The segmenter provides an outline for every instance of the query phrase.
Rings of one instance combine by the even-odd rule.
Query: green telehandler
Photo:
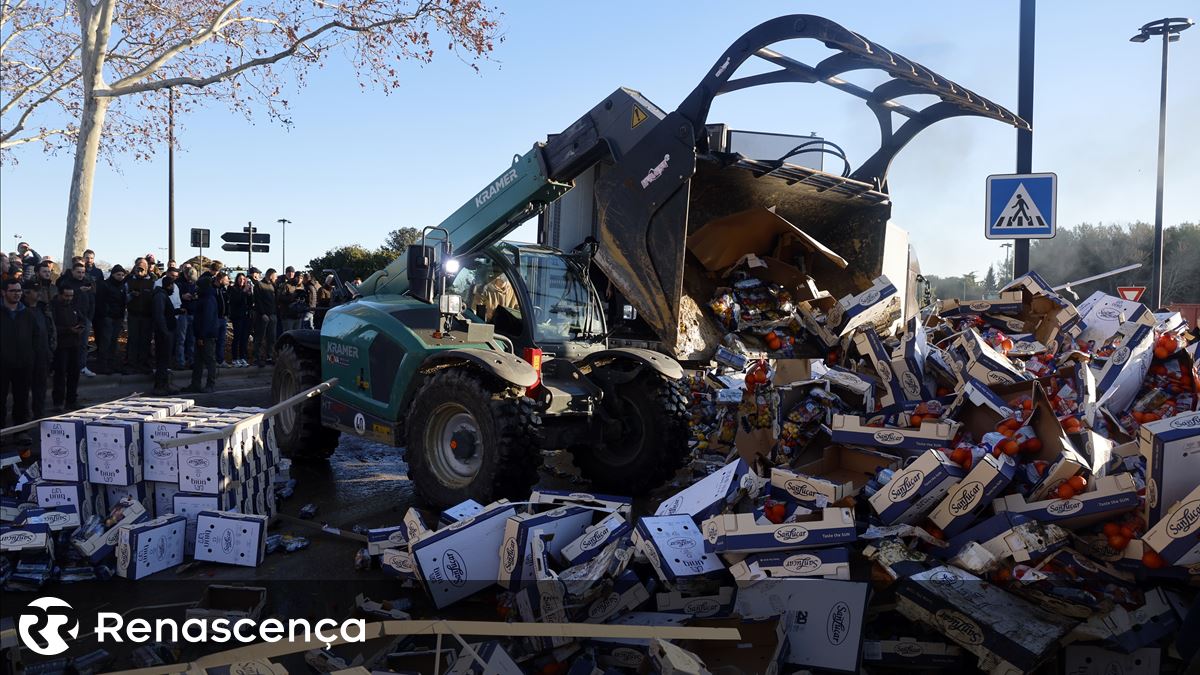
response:
[[[887,169],[896,153],[927,125],[954,116],[980,116],[1027,129],[1027,124],[1002,107],[824,18],[794,14],[768,21],[749,31],[724,52],[678,109],[667,114],[636,91],[620,88],[571,125],[525,153],[396,260],[361,283],[350,300],[329,310],[319,330],[290,331],[279,338],[272,394],[278,402],[333,376],[338,386],[279,416],[273,428],[284,454],[299,458],[327,458],[344,432],[405,448],[410,477],[423,500],[442,508],[469,499],[524,498],[536,479],[542,449],[567,449],[595,491],[637,495],[657,486],[678,468],[688,452],[687,395],[680,361],[706,361],[725,333],[705,306],[719,280],[689,250],[689,235],[710,222],[763,206],[841,254],[812,260],[805,270],[836,296],[862,291],[886,273],[907,301],[903,313],[913,314],[917,269],[902,231],[888,223]],[[712,100],[720,94],[775,83],[822,83],[862,99],[879,121],[881,148],[854,170],[839,146],[819,139],[772,134],[768,145],[741,144],[746,135],[706,121]],[[771,45],[799,38],[816,39],[835,52],[813,67],[783,55]],[[869,91],[839,77],[859,69],[876,69],[887,75],[886,82]],[[539,244],[512,244],[502,240],[535,215],[539,220]],[[779,70],[732,79],[740,65],[752,58],[766,60]],[[917,111],[896,100],[913,94],[934,95],[938,101]],[[797,157],[841,159],[845,169],[833,174]],[[750,251],[752,238],[730,240],[734,258]]]

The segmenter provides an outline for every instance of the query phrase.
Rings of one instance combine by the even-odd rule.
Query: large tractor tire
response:
[[[331,456],[337,447],[340,435],[339,431],[325,427],[321,423],[320,398],[315,396],[301,404],[282,412],[272,420],[272,427],[282,455],[298,460],[324,460]],[[289,344],[281,347],[276,355],[271,389],[273,402],[277,403],[322,382],[319,362],[316,352]]]
[[[595,491],[627,495],[645,494],[674,475],[687,455],[688,431],[687,392],[682,382],[665,378],[655,373],[645,373],[616,389],[622,411],[620,418],[622,431],[620,441],[572,449],[575,462],[584,478],[590,481]]]
[[[476,373],[463,369],[440,370],[427,380],[416,394],[405,424],[407,438],[406,453],[410,477],[419,496],[427,503],[440,509],[471,499],[486,504],[499,498],[526,499],[536,480],[541,457],[536,439],[536,428],[539,422],[533,400],[504,391],[492,391]]]

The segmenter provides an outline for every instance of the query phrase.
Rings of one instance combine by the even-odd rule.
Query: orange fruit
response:
[[[1116,535],[1121,533],[1121,526],[1114,522],[1109,522],[1104,524],[1103,528],[1103,532],[1106,537]]]
[[[1109,547],[1118,551],[1123,551],[1128,545],[1131,540],[1123,535],[1120,534],[1107,537]]]
[[[1150,569],[1160,569],[1167,566],[1167,564],[1160,554],[1147,547],[1144,550],[1142,561],[1143,565]]]
[[[1057,496],[1061,499],[1069,499],[1075,496],[1075,492],[1068,482],[1064,482],[1057,487]]]

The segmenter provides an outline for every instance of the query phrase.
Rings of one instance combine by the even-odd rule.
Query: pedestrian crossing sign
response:
[[[1012,174],[992,175],[987,178],[985,236],[989,239],[1018,239],[1051,238],[1056,234],[1057,176],[1053,173],[1036,173],[1032,174]]]

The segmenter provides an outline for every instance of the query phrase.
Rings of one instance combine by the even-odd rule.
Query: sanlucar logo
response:
[[[609,534],[609,530],[605,528],[600,528],[584,536],[580,543],[580,548],[585,551],[590,550],[598,546],[605,541]]]
[[[1047,508],[1047,512],[1053,515],[1060,516],[1064,516],[1073,514],[1079,511],[1083,508],[1084,504],[1081,500],[1073,499],[1063,499],[1051,503]]]
[[[833,606],[828,616],[827,629],[827,636],[830,643],[836,646],[842,644],[848,635],[852,618],[851,610],[848,604],[840,601]]]
[[[59,458],[67,456],[70,452],[69,448],[59,445],[53,445],[49,450],[49,454],[53,457]]]
[[[970,303],[969,307],[974,311],[983,312],[989,310],[991,307],[991,303],[984,301],[976,301],[971,303]]]
[[[978,481],[972,481],[959,488],[956,494],[952,496],[949,508],[951,514],[956,516],[967,512],[972,508],[983,489],[982,483]]]
[[[906,394],[911,398],[915,398],[920,395],[920,386],[916,377],[913,373],[906,371],[901,375],[901,385]]]
[[[923,471],[911,471],[901,476],[889,490],[889,496],[892,502],[898,502],[907,498],[915,492],[922,484],[924,477]]]
[[[902,442],[905,438],[903,434],[899,432],[890,430],[881,430],[873,434],[873,437],[876,442],[886,445],[896,445]]]
[[[667,543],[668,547],[679,550],[691,548],[696,544],[692,539],[685,537],[677,537],[670,539]]]
[[[957,641],[969,645],[981,645],[984,641],[984,633],[978,624],[960,612],[943,609],[935,612],[935,618],[942,631]]]
[[[1182,416],[1171,420],[1169,426],[1174,429],[1195,429],[1200,428],[1200,414],[1196,414],[1189,416]]]
[[[683,606],[683,612],[691,616],[704,617],[714,614],[721,608],[717,601],[707,598],[701,598],[690,601]]]
[[[444,552],[441,567],[445,577],[451,584],[457,587],[463,586],[467,579],[467,568],[461,554],[451,548]]]
[[[193,468],[200,469],[209,467],[209,461],[202,457],[192,457],[187,460],[187,465]]]
[[[101,460],[108,461],[112,460],[116,458],[116,453],[110,450],[101,450],[96,453],[97,458]]]
[[[593,603],[588,612],[589,618],[598,619],[606,618],[615,610],[620,600],[619,593],[613,592],[607,596]]]
[[[900,642],[895,646],[894,650],[897,655],[908,658],[913,658],[922,655],[924,651],[923,647],[919,643],[911,642]]]
[[[9,531],[0,536],[0,543],[7,547],[22,546],[31,543],[36,539],[33,533],[25,531]]]
[[[868,306],[877,302],[880,298],[881,294],[879,290],[872,290],[863,294],[859,300],[858,304],[862,306]]]
[[[511,572],[515,569],[517,554],[517,543],[516,538],[509,538],[505,540],[504,549],[504,568],[507,572]]]
[[[1167,525],[1168,533],[1172,538],[1181,538],[1192,533],[1200,522],[1200,500],[1194,500],[1179,507],[1172,515]]]
[[[1120,317],[1120,312],[1116,309],[1111,307],[1107,307],[1099,310],[1098,314],[1099,318],[1106,320],[1118,320]]]
[[[1128,361],[1130,354],[1130,349],[1126,346],[1122,346],[1113,353],[1112,358],[1113,365],[1121,365]]]
[[[225,529],[222,534],[220,543],[224,553],[230,553],[234,547],[234,535],[232,529]]]
[[[1014,382],[1013,378],[1005,374],[998,371],[989,371],[987,374],[987,378],[990,383],[997,384],[1009,384]]]
[[[776,529],[773,535],[776,540],[782,543],[793,543],[805,540],[808,536],[809,532],[806,528],[798,526],[790,526]]]
[[[799,499],[812,499],[819,495],[807,481],[800,479],[790,479],[785,482],[784,487],[789,494]]]
[[[799,554],[787,558],[782,565],[784,569],[794,574],[803,574],[814,571],[819,568],[822,562],[817,556],[809,554]]]
[[[72,606],[59,598],[47,596],[35,599],[18,618],[18,631],[22,644],[31,651],[41,656],[53,656],[67,651],[68,644],[64,637],[64,632],[72,641],[78,638],[79,624]]]

